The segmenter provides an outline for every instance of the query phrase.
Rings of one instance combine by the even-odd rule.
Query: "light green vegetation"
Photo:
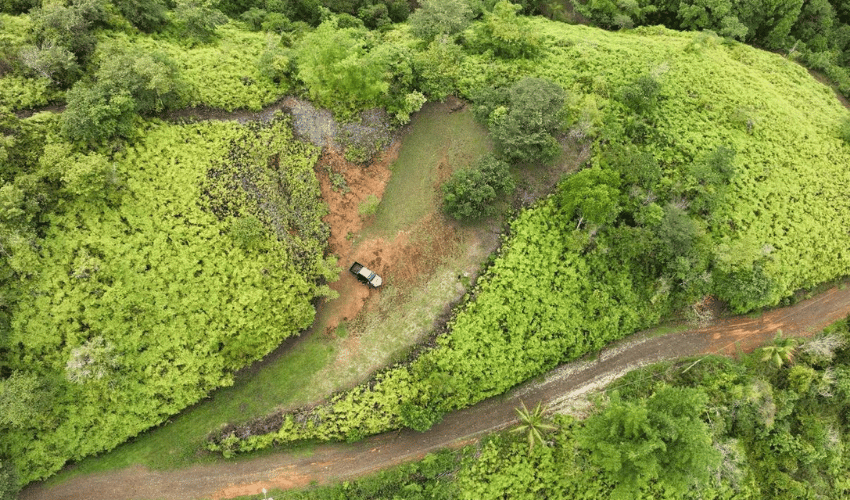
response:
[[[36,416],[15,418],[0,442],[4,452],[13,457],[22,481],[47,476],[67,461],[109,449],[206,396],[211,389],[232,383],[232,372],[269,352],[283,340],[310,325],[315,313],[310,301],[328,290],[316,282],[329,272],[323,257],[321,216],[325,213],[312,167],[317,155],[313,148],[293,141],[286,122],[280,120],[269,126],[247,128],[231,123],[207,123],[183,127],[149,122],[144,139],[109,157],[97,153],[79,154],[63,142],[48,142],[40,165],[60,171],[61,188],[54,206],[43,204],[44,235],[33,237],[40,248],[17,244],[4,272],[14,273],[14,287],[5,291],[11,313],[4,339],[6,369],[37,377],[40,395],[48,402]],[[304,207],[298,218],[280,216],[280,210],[294,202]],[[21,224],[3,235],[13,243],[28,227]],[[22,223],[8,216],[26,212],[9,207],[5,224]],[[251,183],[234,186],[232,178]]]
[[[296,341],[280,355],[235,378],[234,385],[212,392],[209,398],[168,420],[167,424],[135,437],[132,441],[99,456],[82,460],[71,472],[58,474],[53,481],[62,481],[74,475],[117,468],[138,463],[154,468],[173,468],[200,461],[219,460],[218,455],[198,455],[198,450],[209,432],[227,423],[239,423],[263,416],[279,408],[294,407],[309,401],[319,400],[334,392],[350,387],[380,367],[403,358],[412,346],[432,331],[434,321],[444,311],[445,305],[457,299],[462,292],[457,280],[458,275],[475,272],[488,254],[486,246],[465,244],[475,239],[467,234],[461,246],[463,250],[448,257],[427,282],[404,294],[391,285],[385,285],[375,311],[338,326],[333,339],[316,333],[303,341]],[[450,114],[433,109],[413,122],[432,127],[415,127],[405,136],[402,149],[422,143],[453,153],[449,161],[463,161],[463,151],[453,148],[459,136],[476,139],[486,148],[487,142],[483,129],[472,120],[467,111]],[[312,328],[315,333],[324,331],[334,305],[332,301],[320,307]],[[439,143],[429,135],[442,120],[457,122],[451,134],[445,134]],[[436,175],[441,157],[415,163],[419,173],[426,169]],[[391,221],[385,230],[391,235],[408,228],[405,219]],[[406,171],[396,163],[394,175],[415,177],[417,170]],[[358,349],[356,354],[349,353],[348,339],[357,336]],[[339,369],[338,358],[344,354],[347,369]],[[457,120],[458,115],[467,115],[465,120]],[[428,192],[432,197],[435,190],[432,186]],[[428,141],[423,141],[421,135],[428,135]]]
[[[514,385],[543,372],[560,362],[600,348],[607,342],[653,323],[661,311],[650,302],[652,292],[649,277],[636,268],[625,265],[610,269],[604,256],[596,253],[586,256],[580,253],[588,241],[583,234],[572,234],[559,224],[563,219],[554,203],[547,203],[537,209],[523,212],[512,225],[513,235],[474,293],[474,297],[451,322],[449,335],[438,337],[438,347],[422,355],[412,365],[395,368],[379,375],[374,386],[360,386],[336,397],[328,404],[316,409],[306,425],[296,424],[289,415],[279,431],[241,441],[228,435],[212,443],[209,448],[227,453],[266,447],[272,443],[306,439],[350,439],[405,425],[424,430],[446,411],[462,407],[503,392]]]
[[[827,75],[835,87],[846,96],[850,94],[850,73],[847,65],[850,55],[850,10],[842,0],[821,0],[815,1],[783,0],[744,2],[725,0],[698,1],[640,0],[629,2],[571,0],[575,9],[595,24],[608,28],[630,28],[640,25],[663,25],[673,29],[692,30],[710,30],[724,37],[740,40],[765,49],[782,53],[802,60],[806,65]]]
[[[262,364],[260,369],[251,369],[235,377],[234,385],[211,392],[209,397],[177,415],[168,419],[165,424],[138,436],[107,453],[79,461],[71,471],[59,473],[49,480],[53,484],[78,475],[126,467],[135,464],[141,464],[154,469],[181,467],[194,463],[218,459],[212,455],[199,455],[198,451],[210,430],[218,427],[227,422],[241,421],[252,416],[268,414],[280,406],[317,398],[316,391],[304,381],[312,378],[333,359],[338,347],[316,335],[302,341],[298,341],[286,353],[270,362]]]
[[[262,56],[278,44],[278,40],[264,33],[247,32],[234,25],[226,25],[218,28],[220,38],[211,44],[188,47],[176,40],[127,34],[120,32],[106,32],[100,36],[98,50],[93,56],[97,61],[105,48],[115,49],[120,47],[124,51],[135,54],[163,53],[176,64],[181,79],[188,84],[188,106],[205,106],[224,110],[245,109],[256,110],[275,101],[291,89],[287,79],[277,83],[262,73],[260,62]],[[14,109],[24,109],[46,104],[50,101],[62,99],[65,94],[47,78],[36,78],[8,75],[0,79],[0,103]],[[26,44],[25,34],[28,24],[26,16],[4,16],[4,27],[8,29],[0,40],[0,48],[6,45],[9,51],[17,51]]]
[[[60,119],[42,114],[22,122],[0,114],[0,242],[3,246],[0,340],[3,391],[21,391],[30,404],[3,407],[0,458],[13,457],[23,482],[48,474],[67,460],[107,449],[204,397],[210,389],[230,382],[230,374],[313,321],[310,300],[328,292],[322,285],[334,266],[323,257],[324,230],[312,167],[317,152],[295,142],[281,122],[268,128],[219,123],[178,127],[138,118],[191,102],[254,109],[290,88],[313,96],[345,117],[369,106],[384,106],[400,123],[429,96],[457,92],[468,99],[536,77],[544,89],[552,82],[566,92],[563,120],[539,120],[544,127],[520,130],[510,108],[497,106],[485,117],[504,154],[521,160],[508,145],[543,146],[541,153],[555,153],[553,139],[565,136],[593,142],[592,166],[566,179],[553,196],[517,216],[500,254],[432,351],[320,406],[302,426],[288,417],[282,428],[244,443],[229,435],[209,447],[231,453],[302,439],[347,439],[402,426],[425,429],[446,412],[499,393],[554,366],[656,322],[662,315],[713,294],[739,312],[779,304],[798,290],[849,273],[850,149],[842,138],[849,113],[792,61],[705,33],[680,33],[658,27],[615,33],[518,16],[518,8],[501,1],[461,33],[426,45],[406,28],[377,21],[405,16],[380,8],[317,19],[318,6],[297,1],[289,13],[252,13],[277,34],[267,46],[265,35],[241,33],[239,25],[221,26],[212,9],[183,2],[159,21],[122,6],[129,21],[164,34],[144,39],[106,2],[46,4],[21,19],[4,18],[1,61],[18,107],[47,101],[46,92],[67,92],[69,107]],[[449,175],[436,168],[445,155],[452,169],[474,162],[488,147],[481,129],[462,125],[470,116],[459,114],[423,128],[422,134],[451,138],[448,146],[417,137],[401,159],[368,236],[390,236],[416,222],[437,203],[435,186]],[[427,316],[389,318],[392,302],[381,302],[387,325],[416,324],[344,372],[347,378],[325,378],[335,388],[346,387],[409,346],[430,325]],[[421,295],[431,311],[457,292],[456,273],[441,269],[439,293]],[[146,53],[131,68],[108,59],[112,47],[123,46]],[[7,0],[3,11],[20,13],[35,5]],[[377,347],[388,331],[377,327],[364,337]],[[382,26],[380,31],[366,31],[353,14]],[[546,134],[529,142],[513,132]],[[242,6],[221,5],[238,16]],[[455,118],[463,131],[452,133]]]
[[[465,110],[447,114],[434,105],[428,105],[413,118],[397,158],[390,167],[393,172],[375,216],[374,222],[362,232],[362,238],[369,238],[378,236],[393,237],[400,228],[408,227],[435,210],[439,201],[435,188],[441,180],[440,175],[448,176],[453,170],[467,166],[488,152],[492,148],[485,128],[475,122],[471,112]]]
[[[654,124],[656,134],[632,151],[650,153],[661,167],[664,178],[654,192],[694,197],[681,191],[694,181],[687,170],[720,146],[734,150],[736,175],[720,207],[705,220],[714,244],[714,268],[728,278],[728,284],[719,283],[715,291],[739,310],[774,304],[792,292],[847,273],[850,260],[842,228],[850,213],[840,194],[850,182],[848,148],[837,139],[838,126],[847,115],[828,88],[814,81],[804,69],[778,56],[735,43],[723,44],[709,35],[679,33],[651,27],[624,34],[594,31],[593,43],[582,40],[591,28],[562,26],[538,21],[538,32],[552,38],[552,48],[535,74],[559,82],[580,100],[575,112],[588,103],[616,110],[619,89],[643,74],[655,74],[662,86],[661,97],[648,122]],[[758,265],[772,283],[762,298],[733,297],[733,288],[743,287]],[[633,118],[619,112],[608,117],[628,129]],[[636,142],[613,134],[614,141]]]
[[[244,109],[257,110],[275,101],[290,90],[287,83],[276,83],[262,75],[259,63],[261,57],[269,47],[276,44],[277,40],[264,33],[247,32],[235,26],[225,25],[218,28],[220,39],[209,45],[201,45],[189,48],[177,42],[140,36],[132,37],[116,33],[103,38],[102,42],[112,39],[129,44],[131,50],[143,53],[159,51],[168,55],[180,69],[181,78],[191,84],[189,106],[205,106],[225,110]]]
[[[210,447],[227,453],[301,439],[349,439],[402,426],[425,429],[445,412],[497,394],[564,361],[572,359],[656,322],[662,315],[713,293],[739,311],[773,305],[796,290],[849,273],[850,243],[847,233],[850,205],[842,194],[850,184],[850,151],[837,135],[846,113],[828,89],[812,80],[802,68],[777,56],[735,43],[723,43],[708,34],[687,34],[654,27],[618,34],[531,18],[528,28],[542,44],[536,61],[469,54],[460,66],[459,86],[464,91],[530,76],[553,80],[570,94],[566,111],[573,129],[599,139],[592,167],[565,180],[556,195],[517,216],[498,258],[434,349],[411,364],[382,373],[375,384],[361,386],[316,409],[306,424],[297,424],[289,417],[278,432],[241,441],[226,435]]]
[[[52,100],[61,97],[61,93],[51,86],[51,81],[47,78],[36,78],[26,77],[22,75],[7,74],[0,77],[0,106],[5,106],[11,109],[25,109],[45,105]],[[0,54],[13,52],[25,45],[28,32],[31,26],[28,16],[11,16],[0,12]]]

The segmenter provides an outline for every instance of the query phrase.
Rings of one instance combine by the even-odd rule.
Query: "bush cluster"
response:
[[[494,205],[500,197],[509,195],[515,187],[514,180],[507,164],[488,154],[470,167],[456,171],[442,186],[444,201],[444,208],[448,214],[457,219],[475,219],[493,215],[496,210]]]

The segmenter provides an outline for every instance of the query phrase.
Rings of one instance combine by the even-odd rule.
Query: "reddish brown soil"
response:
[[[330,251],[339,258],[339,264],[344,269],[340,279],[330,285],[339,294],[339,298],[325,304],[324,313],[330,316],[325,328],[332,331],[340,322],[354,319],[369,299],[373,291],[358,282],[353,276],[348,276],[347,268],[354,260],[366,263],[375,272],[385,275],[386,267],[397,259],[399,252],[385,241],[369,242],[352,249],[351,239],[363,226],[364,219],[359,213],[359,206],[369,195],[382,196],[390,176],[389,165],[397,155],[399,145],[396,141],[372,166],[364,167],[348,163],[339,152],[326,150],[318,164],[316,170],[321,186],[322,195],[329,205],[329,214],[323,219],[331,228],[329,243]],[[328,169],[345,178],[347,190],[333,189]]]
[[[338,257],[342,272],[339,280],[331,284],[331,288],[339,293],[339,297],[324,304],[321,313],[326,319],[324,332],[329,333],[342,322],[354,320],[367,305],[375,302],[380,291],[364,286],[348,273],[347,268],[354,261],[361,262],[386,279],[403,294],[411,287],[421,283],[428,275],[423,269],[435,269],[444,258],[456,251],[461,237],[458,228],[437,214],[426,216],[409,229],[398,232],[392,239],[379,238],[353,243],[355,236],[370,220],[359,213],[360,204],[371,194],[381,198],[391,173],[389,167],[397,156],[401,141],[395,141],[379,158],[367,167],[348,162],[337,152],[326,150],[316,168],[323,197],[328,203],[330,213],[325,218],[331,229],[329,244],[330,251]],[[348,190],[333,189],[329,171],[343,175]]]
[[[325,483],[354,477],[417,458],[440,448],[458,446],[475,441],[484,434],[510,426],[516,421],[514,409],[523,401],[527,405],[552,402],[565,394],[577,393],[608,376],[621,374],[632,368],[660,360],[709,353],[733,354],[738,350],[747,351],[772,339],[779,329],[787,336],[808,337],[828,324],[850,314],[850,287],[835,288],[790,307],[774,310],[757,317],[738,317],[721,320],[704,328],[662,336],[637,335],[607,348],[593,360],[570,363],[551,372],[543,382],[526,384],[504,397],[490,399],[468,409],[453,413],[426,433],[407,430],[375,436],[353,444],[330,444],[318,446],[310,454],[283,452],[260,458],[168,471],[151,471],[141,466],[78,477],[51,488],[35,485],[21,493],[21,500],[191,499],[202,498],[222,499],[261,492],[263,488],[300,488],[314,482]]]

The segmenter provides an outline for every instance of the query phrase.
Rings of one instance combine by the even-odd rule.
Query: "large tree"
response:
[[[589,450],[592,461],[604,471],[610,483],[616,485],[612,498],[635,498],[641,489],[653,481],[663,483],[671,489],[681,493],[708,480],[711,470],[719,464],[719,455],[712,445],[712,441],[707,425],[700,418],[707,402],[707,396],[698,390],[664,386],[648,399],[637,402],[622,401],[615,392],[608,407],[602,412],[589,418],[578,436],[583,447]]]
[[[441,35],[453,35],[462,31],[470,24],[474,13],[467,0],[423,0],[419,9],[410,16],[409,21],[412,32],[417,36],[425,40],[430,41]]]
[[[566,93],[561,86],[549,80],[538,78],[524,78],[508,88],[484,89],[478,92],[475,97],[476,105],[476,116],[487,123],[496,142],[499,154],[509,161],[518,162],[546,161],[554,157],[558,151],[558,144],[553,135],[561,125],[563,116],[561,112],[566,98]]]

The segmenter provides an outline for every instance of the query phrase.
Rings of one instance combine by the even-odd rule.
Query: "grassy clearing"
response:
[[[425,106],[412,120],[397,159],[391,167],[393,173],[380,204],[377,209],[373,223],[361,233],[360,239],[394,236],[398,230],[411,226],[420,219],[437,208],[436,187],[455,170],[465,167],[488,152],[492,147],[486,129],[475,121],[470,111],[447,112],[446,105],[434,103]]]
[[[199,462],[216,461],[219,457],[197,452],[205,435],[226,422],[240,422],[269,413],[278,407],[295,407],[325,398],[331,392],[352,386],[381,366],[403,357],[417,340],[428,334],[447,305],[462,295],[470,275],[475,273],[495,243],[496,235],[486,228],[464,227],[460,232],[459,251],[445,259],[429,281],[406,294],[390,284],[382,293],[377,308],[354,321],[340,324],[332,335],[305,335],[282,354],[247,370],[238,376],[233,386],[217,390],[206,400],[183,412],[158,428],[148,432],[104,455],[87,459],[50,479],[49,483],[56,483],[77,475],[141,464],[154,469],[176,468]],[[442,164],[457,168],[466,166],[490,148],[485,130],[474,122],[470,112],[447,113],[444,107],[429,106],[419,115],[405,138],[400,157],[371,231],[389,235],[408,228],[435,209],[435,189]],[[319,313],[312,331],[321,332],[326,329],[327,315]],[[431,179],[422,182],[416,196],[406,195],[419,178]],[[358,348],[344,356],[345,367],[337,361],[342,350],[351,350],[353,342]],[[414,208],[409,211],[398,211],[387,206]],[[428,238],[426,228],[419,237]],[[482,239],[476,231],[488,236]]]

